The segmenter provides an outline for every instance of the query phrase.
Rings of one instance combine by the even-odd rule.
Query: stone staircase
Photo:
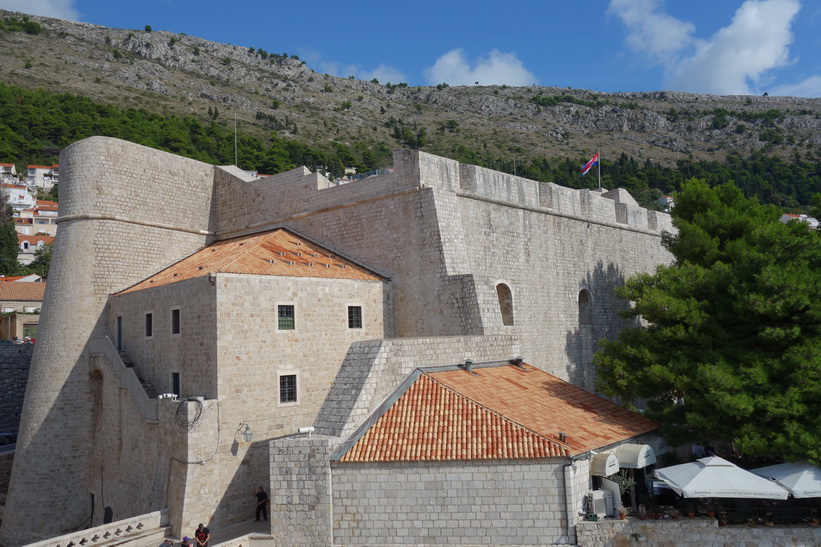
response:
[[[124,365],[128,368],[132,368],[137,376],[140,383],[149,399],[157,399],[158,393],[155,387],[150,383],[144,380],[138,368],[136,368],[134,363],[124,350],[118,350],[118,353]]]

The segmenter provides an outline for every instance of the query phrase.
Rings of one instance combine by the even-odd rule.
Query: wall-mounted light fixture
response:
[[[247,425],[246,423],[245,428],[242,432],[243,439],[247,442],[251,443],[253,436],[254,432],[253,431],[248,424]]]

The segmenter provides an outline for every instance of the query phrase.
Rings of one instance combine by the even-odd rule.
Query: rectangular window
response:
[[[361,306],[348,306],[348,329],[362,329],[362,310]]]
[[[278,330],[295,330],[295,309],[294,305],[278,305]]]
[[[176,308],[171,310],[171,334],[176,335],[180,334],[181,330],[180,319],[180,309]]]
[[[297,378],[296,374],[290,374],[288,375],[280,375],[279,378],[280,403],[297,403]]]
[[[176,372],[171,373],[172,388],[172,392],[179,398],[181,394],[180,373]]]
[[[145,337],[150,339],[153,335],[153,313],[148,311],[145,315]]]

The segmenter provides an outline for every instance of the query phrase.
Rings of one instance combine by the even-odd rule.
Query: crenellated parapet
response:
[[[224,172],[217,174],[217,212],[219,237],[266,227],[277,222],[359,202],[384,198],[403,192],[428,188],[470,199],[484,200],[496,204],[620,228],[660,234],[673,229],[669,215],[643,208],[623,189],[604,191],[568,188],[552,183],[540,182],[413,150],[394,151],[393,172],[336,186],[320,174],[311,172],[305,167],[248,182]],[[255,203],[256,207],[248,208],[248,201]]]

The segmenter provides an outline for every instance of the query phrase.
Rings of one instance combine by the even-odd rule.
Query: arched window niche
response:
[[[593,321],[592,304],[592,300],[589,290],[583,289],[579,292],[578,299],[579,325],[592,325]]]
[[[512,293],[508,285],[502,283],[496,284],[496,289],[503,325],[508,326],[513,326],[514,324],[513,304]]]

